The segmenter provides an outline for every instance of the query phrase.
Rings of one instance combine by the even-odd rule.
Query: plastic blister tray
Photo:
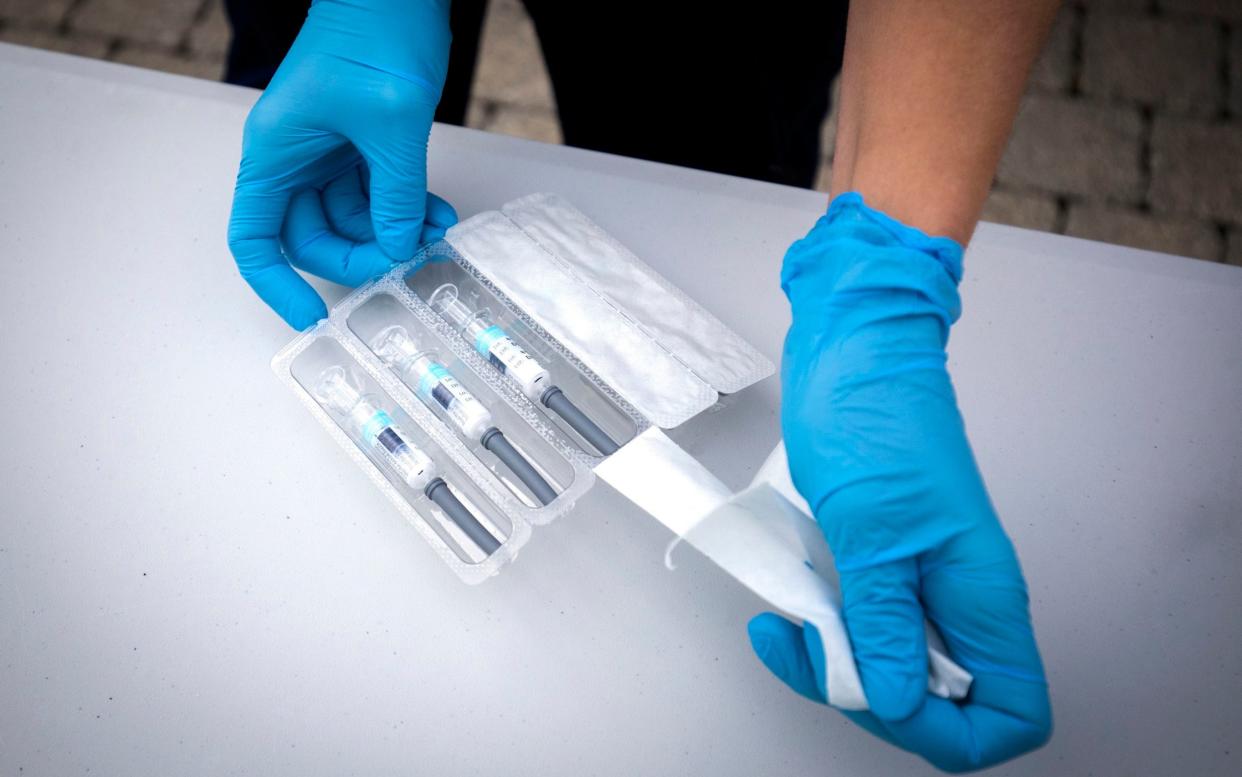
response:
[[[560,198],[538,194],[458,224],[447,237],[341,300],[325,319],[276,355],[272,368],[304,401],[319,421],[465,582],[481,582],[512,560],[534,527],[564,515],[593,484],[595,466],[653,424],[668,428],[712,406],[720,396],[771,374],[773,366],[745,342]]]

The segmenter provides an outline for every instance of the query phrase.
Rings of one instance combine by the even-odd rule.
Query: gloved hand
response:
[[[835,557],[840,577],[844,618],[870,711],[844,713],[862,727],[948,771],[963,771],[992,765],[1040,746],[1051,736],[1051,711],[1046,682],[1029,617],[1027,591],[1015,552],[996,516],[970,448],[945,363],[949,329],[960,313],[961,246],[947,238],[931,238],[866,206],[857,193],[839,195],[809,234],[788,250],[781,277],[794,314],[782,362],[782,426],[793,483],[809,503]],[[752,619],[749,630],[753,647],[769,669],[799,693],[822,703],[826,698],[822,648],[813,626],[800,627],[772,613]],[[968,700],[956,703],[928,694],[924,616],[937,627],[952,658],[975,676]]]
[[[433,116],[446,77],[449,43],[448,0],[315,0],[292,48],[247,119],[229,229],[229,244],[241,273],[257,294],[292,326],[302,330],[327,314],[325,305],[309,284],[289,265],[352,287],[412,257],[420,243],[438,238],[457,218],[449,203],[426,193],[426,152]]]

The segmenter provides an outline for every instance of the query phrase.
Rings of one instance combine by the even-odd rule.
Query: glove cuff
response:
[[[781,275],[782,286],[793,307],[795,322],[800,319],[824,333],[852,328],[872,319],[902,318],[922,311],[943,322],[942,340],[947,340],[947,330],[960,314],[958,283],[962,274],[962,246],[948,237],[932,237],[866,205],[860,193],[850,192],[836,197],[808,235],[794,244],[786,254]]]
[[[844,192],[833,199],[821,223],[830,226],[843,226],[853,223],[867,224],[877,227],[898,244],[922,252],[937,260],[953,280],[954,284],[960,283],[963,267],[963,247],[956,241],[947,237],[933,237],[918,229],[904,224],[882,212],[867,206],[860,192]]]

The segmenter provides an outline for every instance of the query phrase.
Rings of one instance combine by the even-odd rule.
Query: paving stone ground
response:
[[[1242,265],[1242,0],[1069,0],[1062,9],[1035,70],[983,216],[988,220]],[[230,35],[220,0],[0,0],[0,40],[205,78],[219,78]],[[552,143],[562,142],[554,100],[532,26],[519,0],[490,0],[468,125]],[[824,127],[825,153],[816,188],[828,189],[835,116]]]

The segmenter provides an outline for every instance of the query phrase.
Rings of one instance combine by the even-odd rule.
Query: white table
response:
[[[787,691],[751,656],[744,625],[760,603],[692,552],[673,573],[661,566],[668,532],[600,483],[571,515],[536,534],[515,565],[481,587],[462,586],[268,371],[269,357],[292,336],[238,278],[224,240],[242,121],[255,92],[0,45],[0,343],[0,774],[519,774],[888,775],[928,773],[930,768]],[[967,259],[964,317],[952,336],[953,368],[975,449],[1026,569],[1055,704],[1057,732],[1045,750],[999,769],[1001,774],[1242,774],[1242,270],[999,226],[982,226]],[[432,186],[468,215],[537,189],[560,192],[773,358],[778,356],[788,311],[776,283],[782,250],[822,212],[824,195],[440,126],[432,139]],[[743,485],[776,438],[777,383],[769,379],[672,434],[732,486]]]

